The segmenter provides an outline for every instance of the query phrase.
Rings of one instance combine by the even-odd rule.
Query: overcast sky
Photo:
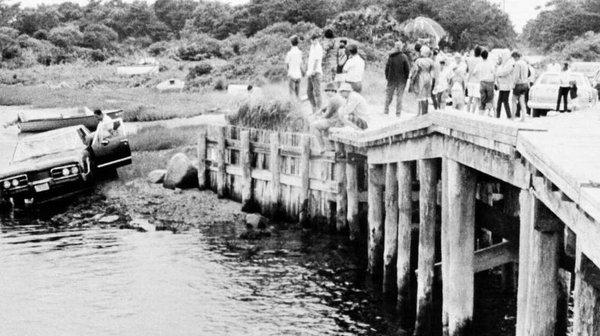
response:
[[[528,20],[536,16],[536,12],[535,8],[544,4],[548,0],[489,0],[497,3],[507,11],[511,18],[517,31],[520,32],[522,28]],[[40,4],[55,4],[64,2],[66,0],[8,0],[7,3],[21,3],[21,7],[31,7]],[[219,0],[217,1],[226,2],[232,4],[240,4],[248,1],[246,0]],[[88,0],[70,0],[82,4],[86,4]]]

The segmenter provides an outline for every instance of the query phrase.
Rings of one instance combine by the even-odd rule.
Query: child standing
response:
[[[453,107],[458,110],[463,110],[465,106],[465,92],[466,86],[465,79],[460,67],[456,65],[453,70],[452,75],[450,79],[450,83]]]

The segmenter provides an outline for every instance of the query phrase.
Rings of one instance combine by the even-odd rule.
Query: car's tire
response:
[[[532,109],[531,112],[531,117],[534,118],[540,117],[540,111],[542,110],[538,109]]]

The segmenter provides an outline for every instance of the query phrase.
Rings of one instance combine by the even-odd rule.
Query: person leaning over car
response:
[[[95,142],[101,143],[105,141],[110,138],[113,134],[114,126],[114,122],[112,118],[111,118],[100,110],[94,110],[94,114],[98,122],[97,129],[96,127],[96,132],[94,132],[92,140],[90,140],[89,145]]]

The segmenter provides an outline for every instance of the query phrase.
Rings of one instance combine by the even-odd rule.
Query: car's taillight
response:
[[[26,175],[19,175],[17,176],[11,177],[6,179],[0,180],[0,185],[1,185],[3,189],[7,189],[21,187],[26,185],[28,181],[28,179]]]

